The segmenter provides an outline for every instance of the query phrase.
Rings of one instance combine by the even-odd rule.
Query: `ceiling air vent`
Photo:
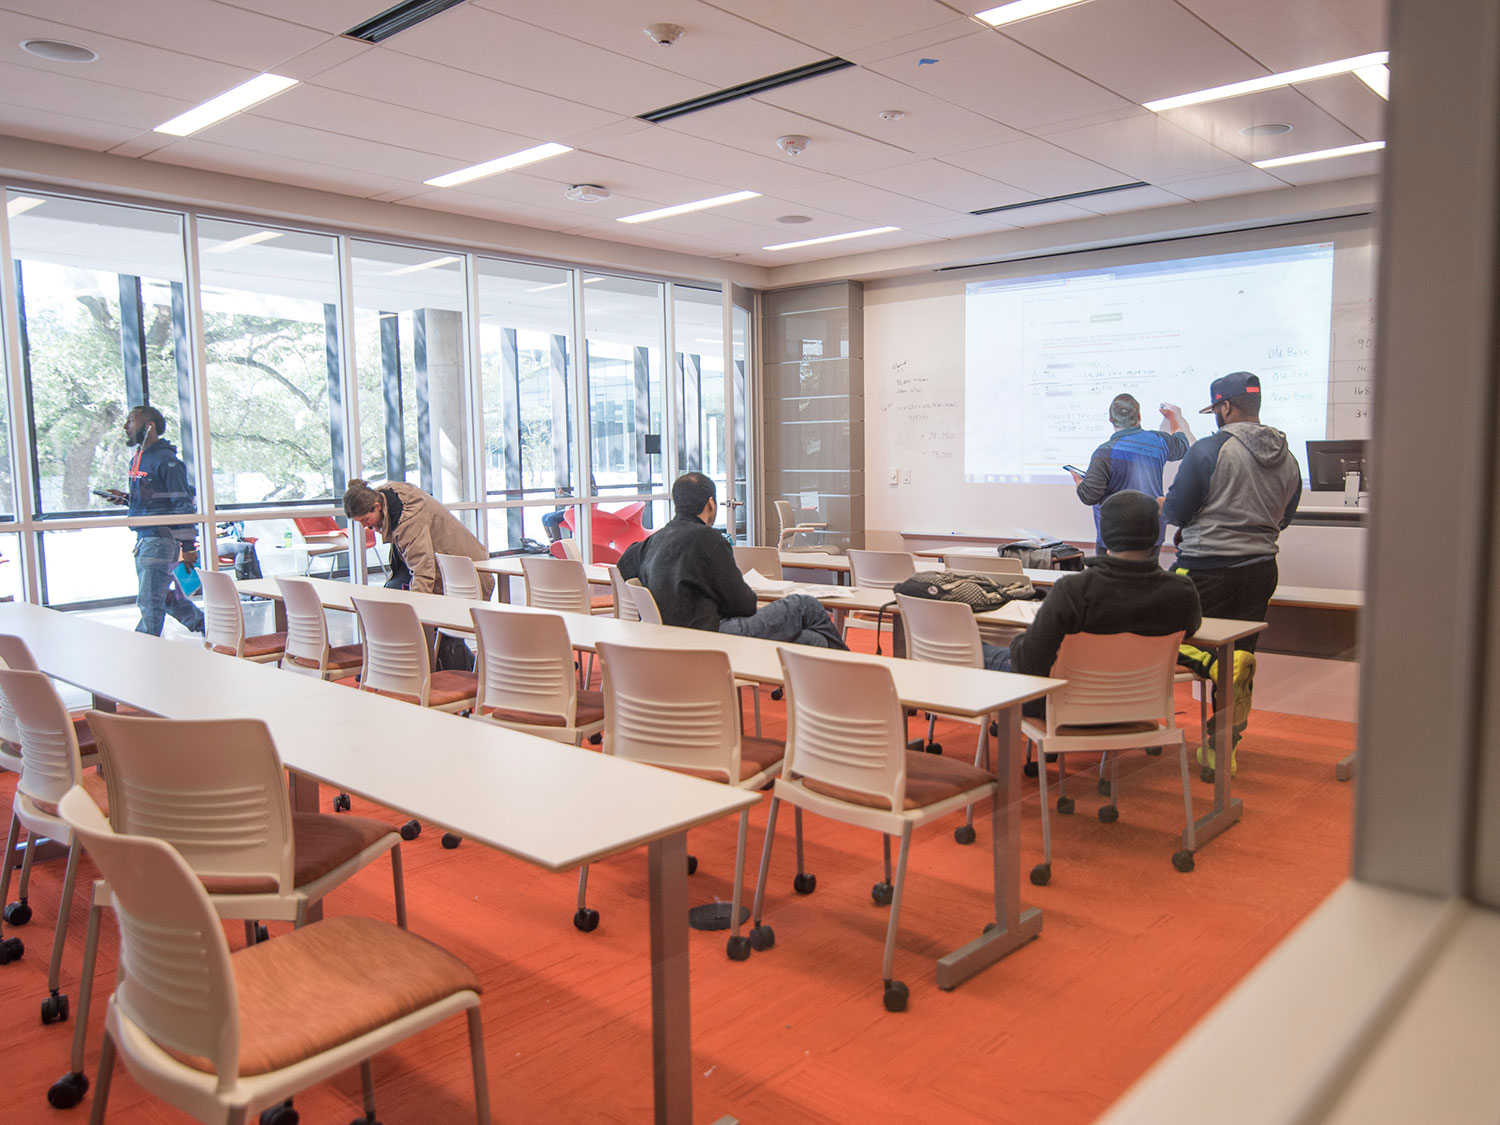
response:
[[[464,0],[406,0],[355,26],[345,32],[345,36],[371,43],[379,43],[446,10],[464,2]]]
[[[1127,183],[1033,200],[975,210],[969,213],[979,216],[1054,203],[1062,202],[1149,186],[1144,180]]]
[[[743,98],[749,97],[853,66],[850,61],[836,57],[830,57],[807,65],[757,79],[638,115],[639,120],[657,123]]]

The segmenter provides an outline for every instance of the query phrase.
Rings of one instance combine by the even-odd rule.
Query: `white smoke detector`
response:
[[[779,148],[789,156],[798,156],[805,151],[811,142],[810,138],[804,135],[786,135],[777,138],[775,142]]]
[[[570,200],[583,203],[595,203],[609,198],[611,194],[608,188],[593,184],[576,184],[565,188],[563,194]]]
[[[659,46],[668,47],[676,43],[683,35],[685,30],[682,26],[670,23],[653,23],[642,29],[645,35]]]
[[[880,111],[878,115],[881,120],[890,122],[902,120],[906,115],[904,111],[897,109],[889,109]]]

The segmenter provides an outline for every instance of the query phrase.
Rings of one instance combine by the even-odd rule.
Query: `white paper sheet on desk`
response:
[[[1035,620],[1040,603],[1033,601],[1016,601],[1008,604],[1014,607],[1021,620],[1031,622]]]

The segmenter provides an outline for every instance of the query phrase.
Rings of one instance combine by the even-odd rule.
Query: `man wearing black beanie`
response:
[[[1126,489],[1107,498],[1099,508],[1099,529],[1107,553],[1087,560],[1084,572],[1060,578],[1040,605],[1034,622],[1009,647],[1009,671],[1031,675],[1048,676],[1066,634],[1082,632],[1101,634],[1130,633],[1156,637],[1182,631],[1190,636],[1202,622],[1197,592],[1190,579],[1164,571],[1157,561],[1159,510],[1156,500],[1142,492]]]

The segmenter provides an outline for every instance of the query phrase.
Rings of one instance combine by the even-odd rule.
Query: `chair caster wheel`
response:
[[[1056,804],[1056,811],[1062,815],[1070,815],[1074,813],[1075,807],[1075,800],[1070,797],[1059,797]]]
[[[687,857],[687,874],[691,876],[696,873],[698,866],[698,860],[696,856],[689,854]]]
[[[937,742],[927,743],[925,748],[927,753],[940,755],[943,751],[942,745]]]
[[[333,801],[333,810],[336,812],[347,812],[351,810],[352,804],[349,794],[340,792],[336,795]]]
[[[573,918],[573,923],[576,929],[586,933],[595,931],[599,923],[599,914],[596,909],[584,907],[577,910]]]
[[[817,880],[814,874],[804,872],[796,875],[793,882],[793,888],[796,893],[803,895],[809,895],[815,891]]]
[[[47,1099],[50,1106],[59,1109],[69,1109],[79,1104],[90,1086],[86,1075],[80,1072],[70,1072],[59,1079],[48,1088]]]
[[[900,1012],[906,1010],[909,997],[909,990],[906,984],[898,980],[892,980],[885,985],[883,999],[885,1010],[892,1012]]]
[[[1112,785],[1110,780],[1106,778],[1099,779],[1096,787],[1098,794],[1107,797],[1111,795]]]
[[[1033,885],[1044,886],[1049,884],[1051,875],[1051,869],[1050,862],[1037,864],[1033,867],[1030,873],[1030,880]]]
[[[1026,777],[1033,778],[1038,777],[1040,772],[1038,762],[1034,761],[1027,761],[1023,766],[1023,773]]]
[[[289,1101],[264,1111],[259,1116],[260,1125],[299,1125],[299,1114]]]
[[[257,944],[265,942],[269,940],[269,933],[267,927],[263,924],[256,923],[254,931],[255,935],[255,941]]]
[[[1199,776],[1201,781],[1207,783],[1213,783],[1215,779],[1215,770],[1211,767],[1200,767],[1200,772]]]
[[[905,748],[909,751],[915,753],[920,753],[924,751],[926,744],[923,738],[918,737],[907,742]]]
[[[25,898],[5,906],[3,913],[3,917],[6,924],[19,927],[28,923],[32,917],[32,911]]]
[[[24,953],[24,943],[18,938],[0,939],[0,966],[20,959]]]
[[[771,700],[779,701],[783,699],[784,695],[784,691],[782,687],[777,687],[772,689],[770,696]]]
[[[775,943],[775,937],[773,929],[768,925],[761,924],[755,926],[750,930],[749,937],[751,947],[758,952],[767,950],[773,947]]]
[[[1172,864],[1177,871],[1184,873],[1189,873],[1193,871],[1195,866],[1194,853],[1184,849],[1174,853],[1172,857]]]
[[[893,889],[890,884],[882,882],[874,885],[871,892],[873,900],[877,905],[888,906],[893,900]]]
[[[591,745],[597,746],[602,745],[602,733],[596,732],[588,737],[587,741]]]
[[[459,847],[462,842],[462,837],[453,833],[444,833],[441,838],[441,846],[447,850],[453,850]]]
[[[405,823],[401,826],[399,831],[401,838],[405,841],[411,841],[416,839],[421,833],[421,823],[414,819]]]
[[[752,947],[749,936],[731,936],[727,941],[727,954],[729,959],[733,961],[743,961],[748,960]]]
[[[965,824],[959,827],[954,830],[954,837],[957,843],[964,845],[972,844],[976,838],[976,832],[972,825]]]
[[[1117,807],[1113,805],[1105,805],[1098,808],[1098,818],[1101,823],[1113,823],[1117,821],[1119,817],[1119,812]]]
[[[69,1000],[65,994],[53,994],[44,999],[41,1003],[41,1022],[45,1025],[68,1020],[69,1015]]]
[[[1148,756],[1159,757],[1162,753],[1163,748],[1160,746],[1156,746],[1152,747],[1146,747],[1145,752]]]

